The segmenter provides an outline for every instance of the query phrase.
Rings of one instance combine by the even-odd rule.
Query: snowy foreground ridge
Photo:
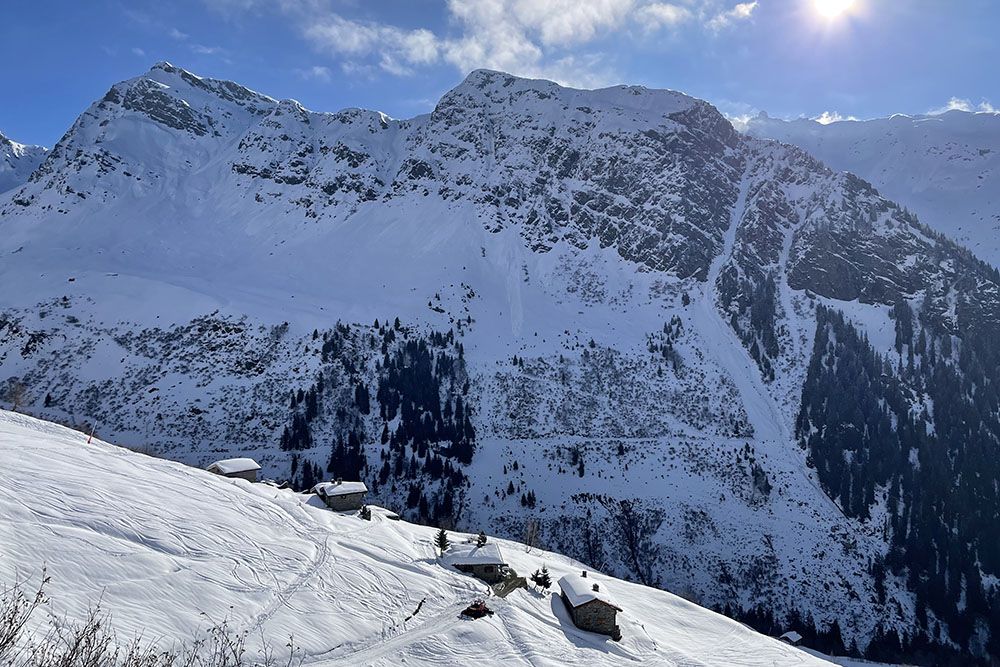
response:
[[[232,626],[281,645],[290,634],[304,652],[307,665],[491,664],[504,665],[813,665],[830,664],[669,593],[612,579],[616,599],[626,611],[618,617],[624,637],[619,643],[574,628],[558,596],[519,589],[505,599],[487,598],[495,616],[474,621],[462,619],[458,613],[485,589],[478,581],[440,564],[432,544],[435,530],[375,516],[372,522],[322,509],[308,502],[309,496],[218,476],[95,441],[90,446],[79,432],[13,413],[1,412],[0,421],[0,583],[37,574],[44,563],[52,577],[53,614],[78,617],[103,594],[103,607],[112,612],[118,633],[183,641],[209,622],[228,618]],[[523,575],[546,563],[555,579],[582,567],[566,557],[497,540],[510,564]],[[424,599],[419,614],[404,622]],[[610,579],[593,573],[596,582]]]

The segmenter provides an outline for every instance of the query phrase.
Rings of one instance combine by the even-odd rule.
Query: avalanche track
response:
[[[738,198],[732,212],[729,226],[725,234],[723,250],[711,263],[699,307],[692,309],[692,320],[711,357],[717,361],[735,385],[754,430],[754,436],[757,441],[787,442],[790,437],[779,408],[764,384],[758,368],[720,311],[717,299],[717,281],[724,267],[731,259],[737,232],[745,211],[749,184],[748,176],[749,164],[744,167]]]

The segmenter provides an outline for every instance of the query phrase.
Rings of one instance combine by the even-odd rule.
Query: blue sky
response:
[[[203,75],[231,79],[278,98],[295,98],[311,109],[329,111],[351,106],[379,109],[397,118],[430,111],[435,101],[474,67],[487,67],[588,87],[626,83],[677,89],[711,101],[731,117],[763,110],[781,117],[830,115],[872,117],[898,112],[921,113],[951,105],[968,108],[1000,106],[1000,2],[992,0],[443,0],[7,0],[0,12],[5,28],[0,39],[0,130],[22,142],[52,145],[80,113],[117,81],[139,75],[161,59]],[[832,17],[823,14],[820,3],[844,3],[851,6]]]

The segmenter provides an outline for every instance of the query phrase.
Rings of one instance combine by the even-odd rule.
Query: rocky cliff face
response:
[[[911,411],[931,433],[938,417],[976,404],[986,429],[976,452],[994,448],[992,375],[1000,367],[981,343],[1000,319],[997,274],[856,177],[832,171],[800,149],[738,134],[709,104],[676,93],[625,86],[586,92],[488,71],[474,72],[427,115],[404,121],[357,109],[324,115],[162,63],[145,75],[117,85],[77,120],[29,182],[0,198],[0,277],[8,286],[0,328],[2,373],[26,388],[24,404],[50,418],[97,425],[104,435],[200,465],[224,452],[257,456],[269,474],[304,486],[328,475],[366,478],[378,500],[423,521],[499,531],[560,549],[592,565],[684,593],[768,628],[803,626],[829,651],[840,641],[877,651],[987,653],[994,564],[973,549],[954,553],[947,567],[910,557],[943,546],[938,538],[912,539],[907,508],[920,506],[920,530],[935,531],[932,507],[950,507],[946,496],[917,500],[911,474],[951,445],[943,439],[917,443]],[[833,410],[816,387],[838,381],[839,355],[866,360],[868,383],[839,391],[841,399],[866,392],[895,416],[871,422],[894,433],[893,447],[840,436],[851,409]],[[965,387],[947,408],[931,397],[928,374],[937,373]],[[859,465],[892,451],[890,470]],[[980,530],[996,527],[985,511],[974,513]],[[983,605],[961,607],[970,585]],[[963,467],[947,467],[942,480],[963,476]],[[952,581],[932,591],[914,581]]]

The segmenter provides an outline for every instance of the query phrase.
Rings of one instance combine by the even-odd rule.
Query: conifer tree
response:
[[[537,570],[530,576],[531,580],[535,585],[544,590],[548,590],[551,586],[552,583],[551,578],[546,566],[543,565],[541,571]]]
[[[545,590],[547,590],[551,587],[552,583],[551,578],[546,566],[544,564],[541,571],[540,581],[538,581],[538,585]]]
[[[436,536],[435,541],[436,546],[440,551],[441,555],[443,556],[445,551],[449,548],[450,544],[447,533],[442,527],[438,532]]]
[[[476,543],[477,547],[483,547],[487,542],[487,537],[484,531],[481,530],[477,536]]]

